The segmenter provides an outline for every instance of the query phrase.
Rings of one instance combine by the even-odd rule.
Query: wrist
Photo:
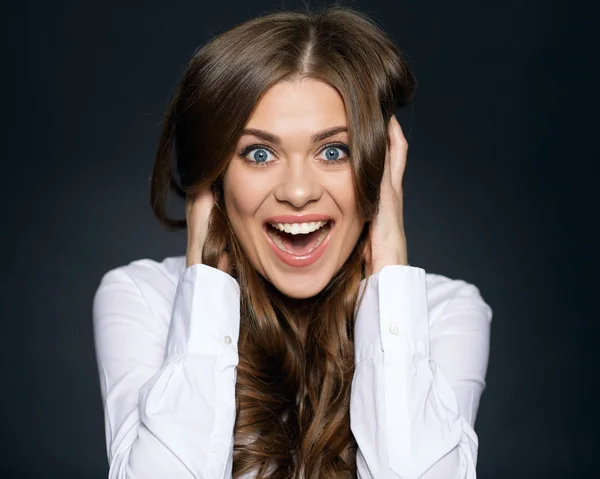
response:
[[[408,266],[408,262],[406,260],[399,257],[391,258],[383,260],[374,261],[372,264],[372,270],[371,274],[376,274],[380,272],[385,266],[399,265]]]

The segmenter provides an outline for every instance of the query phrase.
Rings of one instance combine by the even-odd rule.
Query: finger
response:
[[[209,188],[206,188],[197,193],[195,200],[197,203],[199,208],[212,207],[215,201],[214,195]]]
[[[390,151],[389,147],[386,147],[386,151],[384,163],[384,169],[382,179],[382,183],[390,183],[391,179],[390,166],[391,161],[390,156]]]
[[[188,195],[186,199],[186,216],[188,243],[192,244],[199,242],[203,242],[208,226],[210,216],[214,203],[214,197],[211,191],[208,189]]]
[[[406,155],[408,148],[408,143],[404,135],[401,127],[394,114],[390,119],[389,128],[391,160],[391,165],[393,169],[398,170],[398,168],[404,168],[406,160]]]
[[[395,187],[399,189],[401,188],[403,175],[405,170],[408,146],[408,143],[404,135],[401,127],[394,114],[390,120],[388,129],[390,140],[390,165],[392,181]]]
[[[194,228],[194,220],[193,222],[194,213],[195,193],[188,193],[186,196],[185,212],[186,214],[186,225],[188,244],[190,244],[192,240],[195,233]]]
[[[194,193],[187,193],[186,198],[186,216],[190,216],[189,215],[193,207],[194,202],[196,194]]]
[[[189,194],[186,200],[186,212],[188,219],[194,221],[192,218],[202,218],[210,213],[215,201],[213,193],[208,189],[204,189],[195,193]]]

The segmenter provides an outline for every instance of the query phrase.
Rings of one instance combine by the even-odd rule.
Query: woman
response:
[[[312,13],[280,12],[253,19],[218,36],[194,54],[164,118],[152,180],[151,201],[155,216],[170,229],[187,227],[187,255],[156,262],[145,258],[107,272],[94,298],[95,339],[105,413],[106,436],[111,478],[342,478],[474,478],[478,443],[473,427],[487,367],[491,310],[474,285],[408,266],[402,211],[402,180],[408,146],[393,112],[410,101],[416,84],[398,48],[371,20],[351,9],[336,7]],[[169,188],[186,200],[186,220],[172,220],[165,214]]]

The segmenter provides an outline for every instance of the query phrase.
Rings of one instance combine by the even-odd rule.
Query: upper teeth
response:
[[[286,233],[290,233],[294,235],[299,234],[307,234],[315,231],[324,226],[328,221],[323,221],[304,223],[270,223],[270,225],[277,229],[281,231],[285,231]]]

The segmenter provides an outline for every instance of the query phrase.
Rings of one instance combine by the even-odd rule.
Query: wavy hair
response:
[[[277,11],[246,21],[214,37],[193,54],[164,116],[151,182],[151,204],[154,215],[169,230],[185,229],[187,221],[169,218],[166,210],[170,190],[185,200],[187,195],[209,186],[215,194],[216,204],[209,219],[209,228],[202,255],[202,263],[215,267],[223,251],[230,256],[230,272],[238,282],[241,290],[239,353],[236,389],[236,419],[234,429],[234,478],[255,469],[258,478],[356,478],[356,444],[350,428],[349,401],[354,368],[354,322],[361,280],[367,275],[369,260],[369,226],[377,210],[387,142],[387,124],[396,109],[410,103],[416,84],[399,48],[371,18],[353,9],[338,5],[311,11]],[[366,225],[351,255],[323,290],[310,300],[309,312],[302,318],[287,297],[257,273],[240,247],[227,217],[223,197],[223,177],[243,129],[260,98],[271,86],[282,81],[293,81],[309,76],[334,86],[342,96],[346,110],[355,193],[361,218]],[[305,336],[300,334],[300,321],[307,321]]]

